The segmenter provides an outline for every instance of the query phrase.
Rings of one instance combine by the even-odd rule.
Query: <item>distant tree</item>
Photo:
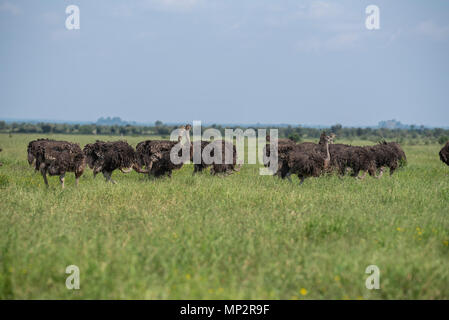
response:
[[[159,135],[166,135],[170,133],[170,132],[169,128],[168,128],[164,126],[161,126],[156,128],[156,133]]]
[[[439,144],[443,145],[444,144],[448,141],[449,141],[449,137],[447,136],[440,136],[438,140]]]
[[[301,140],[301,138],[299,134],[295,132],[295,133],[290,134],[290,135],[287,137],[291,140],[295,142],[300,142]]]
[[[44,124],[41,126],[43,133],[50,133],[52,130],[52,125],[48,124]]]
[[[92,134],[94,132],[95,126],[93,125],[81,125],[79,128],[79,132],[82,134]]]
[[[337,135],[339,135],[340,134],[342,129],[342,125],[341,124],[337,124],[330,127],[331,131]]]
[[[159,120],[158,119],[155,123],[155,125],[156,127],[164,125],[163,124],[163,122]]]

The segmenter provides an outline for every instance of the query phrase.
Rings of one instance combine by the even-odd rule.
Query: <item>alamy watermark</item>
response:
[[[66,19],[65,22],[65,27],[69,30],[79,30],[80,28],[80,10],[78,6],[76,5],[70,5],[66,7],[65,13],[69,15]]]
[[[170,136],[170,141],[181,141],[171,149],[170,155],[170,159],[175,165],[187,162],[193,159],[193,164],[231,164],[236,163],[238,166],[244,163],[245,151],[245,137],[247,142],[247,163],[251,164],[263,163],[266,167],[259,169],[259,175],[273,175],[278,169],[278,129],[269,129],[270,142],[267,144],[267,129],[256,129],[249,128],[245,130],[241,129],[225,129],[225,135],[224,140],[220,131],[213,128],[209,128],[202,133],[201,125],[201,121],[193,121],[193,143],[190,143],[190,129],[180,128],[173,131]],[[203,150],[200,141],[211,141]],[[235,150],[234,147],[234,138],[235,140]]]
[[[380,289],[380,270],[378,266],[376,265],[370,265],[366,268],[365,272],[366,274],[370,274],[370,276],[366,279],[365,284],[366,288],[370,290],[375,289]]]
[[[365,12],[368,15],[365,21],[365,25],[368,30],[379,30],[380,28],[380,10],[378,6],[376,5],[370,5],[366,7]]]
[[[66,274],[70,274],[66,279],[66,288],[70,290],[74,290],[72,289],[79,290],[80,288],[80,271],[78,266],[74,265],[69,265],[68,267],[67,265],[65,272]]]

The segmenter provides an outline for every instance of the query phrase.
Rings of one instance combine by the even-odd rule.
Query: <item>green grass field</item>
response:
[[[363,181],[333,176],[309,179],[300,187],[295,177],[292,183],[272,177],[258,175],[258,165],[245,165],[241,171],[225,178],[214,177],[206,173],[192,177],[192,164],[174,172],[172,179],[149,180],[144,174],[113,172],[118,185],[106,184],[101,175],[94,179],[91,170],[86,170],[77,189],[72,172],[66,176],[66,188],[62,191],[57,177],[50,177],[50,188],[46,188],[41,177],[26,162],[26,145],[37,135],[0,135],[0,161],[4,163],[0,170],[0,299],[303,299],[449,299],[449,168],[438,159],[439,145],[405,146],[409,166],[379,180],[368,177]],[[367,290],[365,268],[373,264],[380,268],[380,290]],[[68,290],[65,285],[67,265],[80,267],[80,290]],[[96,139],[117,140],[117,137],[79,136],[53,136],[53,138],[79,142],[81,146]],[[146,137],[125,137],[134,146]],[[371,144],[360,141],[356,144]]]

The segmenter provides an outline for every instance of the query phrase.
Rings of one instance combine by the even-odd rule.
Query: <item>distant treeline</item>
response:
[[[411,127],[407,129],[367,128],[342,127],[341,125],[337,124],[326,129],[311,128],[299,126],[273,127],[268,127],[265,129],[278,129],[279,138],[290,138],[298,142],[305,139],[317,139],[323,130],[335,133],[338,139],[350,140],[367,140],[375,142],[382,139],[393,140],[401,143],[414,144],[427,144],[438,143],[442,144],[449,140],[449,130],[440,128]],[[80,124],[31,123],[8,123],[4,121],[0,121],[0,133],[7,133],[11,134],[20,133],[49,134],[90,134],[117,136],[126,136],[150,135],[161,136],[167,138],[170,134],[177,126],[167,125],[158,120],[153,126],[142,126],[129,124],[124,126],[116,125]],[[202,126],[203,131],[209,128],[214,128],[219,130],[224,136],[225,128],[219,125]],[[225,127],[232,129],[240,128],[244,130],[249,128],[237,126],[235,127]]]

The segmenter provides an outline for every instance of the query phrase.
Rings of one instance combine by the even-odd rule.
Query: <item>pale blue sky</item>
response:
[[[140,122],[180,122],[196,120],[220,123],[278,123],[331,125],[337,123],[349,126],[374,125],[383,120],[395,118],[403,122],[436,126],[449,126],[449,1],[371,0],[320,1],[316,0],[122,0],[35,1],[0,0],[0,118],[32,118],[62,120],[94,120],[102,116],[116,116]],[[65,7],[71,4],[79,5],[81,13],[81,30],[71,32],[65,28]],[[380,30],[370,31],[365,28],[365,9],[370,3],[380,6]]]

